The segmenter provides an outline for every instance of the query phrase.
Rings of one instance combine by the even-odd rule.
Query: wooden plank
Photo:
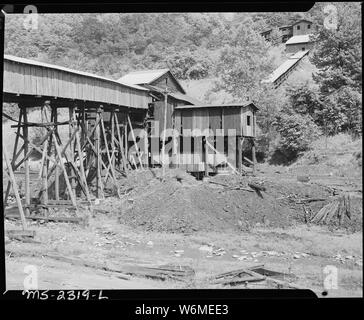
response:
[[[222,129],[222,109],[220,108],[209,108],[209,127],[216,135],[216,130],[218,129]]]
[[[240,118],[241,112],[240,107],[227,107],[229,108],[224,108],[224,134],[228,136],[228,130],[235,129],[236,131],[236,135],[240,135],[241,125],[241,116]]]
[[[129,115],[127,116],[129,117],[127,117],[130,129],[130,130],[134,144],[137,149],[137,145],[133,129]],[[137,151],[136,149],[138,158],[140,165],[140,166],[143,170],[144,167],[143,166],[142,160],[138,149]]]
[[[72,203],[76,208],[77,206],[75,195],[73,192],[72,186],[71,185],[69,181],[67,173],[63,163],[60,149],[54,133],[52,133],[53,138],[56,149],[56,151],[59,161],[60,166],[63,172],[66,184]]]
[[[20,215],[22,223],[22,227],[24,231],[27,227],[27,226],[24,213],[22,206],[21,201],[19,194],[15,177],[9,160],[4,146],[3,144],[2,152],[3,150],[3,155],[7,167],[10,180],[12,185],[16,200]]]
[[[26,205],[30,204],[30,180],[29,163],[29,159],[27,158],[25,162],[25,193]],[[28,133],[28,127],[24,125],[23,129],[24,141],[24,156],[26,156],[29,150]],[[23,107],[23,119],[25,124],[28,122],[27,109],[26,107]],[[25,215],[29,215],[29,210],[25,208]]]

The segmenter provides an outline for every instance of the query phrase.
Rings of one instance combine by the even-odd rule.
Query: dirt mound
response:
[[[320,198],[329,199],[332,194],[328,189],[318,185],[308,183],[277,181],[264,178],[239,176],[235,175],[217,176],[200,181],[183,171],[179,170],[167,170],[163,180],[161,169],[134,171],[125,179],[120,181],[122,199],[109,198],[102,202],[101,207],[105,210],[117,215],[120,223],[144,230],[177,233],[190,233],[196,231],[229,231],[248,230],[256,226],[279,227],[287,227],[293,224],[308,222],[309,216],[319,211],[328,202],[322,201],[309,201],[303,206],[302,199]],[[257,193],[248,185],[252,183],[262,184],[266,190]],[[347,227],[354,224],[354,220],[346,222]]]

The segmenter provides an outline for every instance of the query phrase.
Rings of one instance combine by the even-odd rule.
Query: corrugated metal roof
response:
[[[172,93],[169,95],[179,100],[185,101],[191,103],[193,105],[201,105],[202,103],[202,102],[190,96],[184,94],[176,93]]]
[[[156,69],[152,70],[146,70],[136,71],[129,73],[118,79],[118,81],[119,81],[130,84],[148,84],[162,76],[170,70],[168,69]]]
[[[291,37],[286,43],[286,45],[293,44],[306,43],[311,42],[310,37],[311,36],[313,36],[309,34],[305,35],[299,35]]]
[[[104,77],[93,74],[86,72],[76,70],[60,66],[42,62],[34,60],[18,57],[10,55],[4,55],[4,60],[9,60],[15,62],[26,64],[48,68],[54,69],[66,72],[94,78],[111,82],[118,84],[120,84],[127,87],[133,88],[139,90],[146,91],[148,90],[138,85],[134,85],[118,81]]]
[[[304,51],[300,51],[289,57],[289,59],[282,63],[278,68],[274,70],[268,78],[262,81],[264,83],[270,83],[275,81],[285,73],[292,67],[297,63],[299,62],[301,58],[305,56],[309,51],[310,50],[306,50]]]
[[[185,93],[185,90],[173,74],[169,69],[154,69],[152,70],[147,70],[135,71],[125,75],[117,80],[119,81],[134,85],[142,85],[149,84],[161,77],[167,73],[171,73],[170,74],[175,81],[177,85],[182,93]]]
[[[306,55],[307,53],[308,55],[309,50],[305,50],[303,51],[299,51],[288,58],[293,59],[300,59]]]
[[[187,109],[206,108],[219,108],[238,107],[245,107],[251,105],[253,105],[256,109],[260,109],[251,101],[245,101],[247,102],[240,103],[222,104],[212,104],[206,105],[208,104],[202,105],[192,105],[178,106],[174,109]]]
[[[264,80],[264,82],[273,82],[275,81],[282,75],[286,72],[298,62],[298,59],[289,59],[283,63],[276,69],[272,72],[268,79]]]

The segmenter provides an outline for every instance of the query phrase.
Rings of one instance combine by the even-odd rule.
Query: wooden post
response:
[[[102,133],[104,140],[105,147],[109,164],[111,171],[111,175],[114,181],[115,187],[118,188],[117,182],[116,180],[116,176],[114,168],[112,164],[112,160],[109,153],[108,142],[107,140],[105,128],[103,119],[101,117],[101,125]],[[108,175],[108,171],[107,170],[106,175]]]
[[[74,128],[75,114],[75,108],[76,107],[72,106],[70,107],[69,108],[69,121],[70,119],[69,128],[69,139],[73,139],[72,135],[73,135]],[[76,195],[76,177],[73,175],[76,173],[72,172],[71,175],[70,179],[72,188],[73,189],[73,193]],[[70,143],[70,155],[72,163],[73,163],[75,158],[74,155],[74,149],[75,145],[72,140]]]
[[[18,123],[17,131],[16,135],[14,148],[13,152],[13,156],[11,160],[12,170],[14,170],[17,157],[17,149],[19,138],[20,131],[21,127],[21,121],[23,114],[23,109],[20,109]],[[7,187],[5,195],[4,204],[4,209],[7,205],[7,201],[10,191],[11,185],[11,181],[8,181]]]
[[[140,165],[140,166],[143,170],[143,165],[142,160],[140,154],[138,149],[137,151],[137,144],[133,129],[129,115],[128,116],[128,121],[130,128],[132,137],[136,150],[138,158]]]
[[[114,121],[115,113],[114,109],[112,109],[111,114],[110,120],[111,124],[111,153],[112,167],[115,168],[115,144],[114,139],[115,141],[115,134]]]
[[[204,145],[204,165],[205,173],[205,177],[208,177],[209,172],[208,169],[208,147],[206,142],[208,137],[205,136],[203,139]]]
[[[55,170],[55,197],[58,202],[59,199],[59,169],[58,165],[56,165]],[[53,112],[53,118],[55,123],[56,123],[58,118],[57,115],[57,109],[58,108],[54,107]],[[57,160],[56,151],[54,147],[55,156],[56,162]],[[57,133],[57,127],[56,125],[54,129]]]
[[[96,118],[96,126],[97,126],[95,130],[95,138],[96,158],[96,169],[97,173],[96,178],[96,197],[98,198],[103,197],[103,192],[101,174],[101,169],[102,171],[101,165],[101,161],[100,156],[101,158],[100,149],[100,120],[102,109],[102,107],[101,107],[97,109]]]
[[[239,136],[237,136],[237,168],[240,173],[241,173],[242,169],[242,138]]]
[[[77,207],[76,198],[69,180],[68,177],[67,172],[65,168],[63,163],[62,158],[61,152],[56,138],[54,132],[52,134],[58,158],[60,166],[63,172],[67,188],[70,195],[70,198],[72,202],[73,206]]]
[[[253,169],[253,175],[255,175],[256,171],[256,157],[255,142],[253,137],[252,140],[252,153]]]
[[[115,120],[117,133],[118,137],[119,145],[119,149],[123,164],[124,168],[125,174],[127,177],[127,172],[128,170],[127,165],[127,161],[124,154],[123,141],[121,137],[120,131],[120,127],[118,122],[117,115],[115,115]]]
[[[90,196],[86,178],[83,162],[83,155],[80,142],[80,137],[78,131],[76,134],[76,144],[79,160],[80,170],[82,182],[84,183],[86,194],[85,193],[87,201],[91,201],[91,197]]]
[[[22,225],[24,231],[27,227],[26,221],[22,206],[21,201],[18,190],[15,177],[5,149],[3,144],[3,156],[5,160],[8,171],[9,178],[11,182],[15,196],[20,215],[21,219]],[[25,209],[29,211],[29,207]]]
[[[42,192],[42,199],[41,203],[45,205],[47,205],[48,201],[48,188],[47,171],[48,171],[46,158],[47,144],[47,140],[46,140],[44,145],[42,158],[44,158],[44,160],[42,168],[42,185],[43,183]]]
[[[29,216],[30,212],[29,208],[30,204],[30,181],[29,162],[29,158],[27,158],[25,162],[25,206],[26,204],[25,212],[25,216]],[[28,152],[29,147],[28,136],[28,126],[27,107],[25,106],[20,106],[23,110],[23,114],[24,124],[23,128],[24,146],[24,156],[26,156]]]
[[[164,180],[165,172],[165,149],[166,131],[167,113],[168,103],[167,98],[168,100],[168,92],[167,85],[164,94],[164,116],[163,130],[162,147],[162,152],[161,150],[162,156],[162,174]],[[166,80],[167,82],[167,77]]]
[[[127,167],[128,165],[128,146],[129,148],[128,143],[128,125],[127,118],[125,119],[124,128],[124,148],[125,158],[127,162],[126,163]]]

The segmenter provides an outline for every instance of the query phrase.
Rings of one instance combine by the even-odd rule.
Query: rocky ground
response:
[[[285,285],[312,289],[320,296],[324,289],[323,284],[325,266],[332,265],[338,267],[338,289],[329,291],[329,296],[362,296],[362,177],[341,177],[329,175],[310,175],[309,181],[299,181],[295,172],[280,168],[261,165],[256,177],[231,175],[211,177],[200,182],[181,170],[168,170],[164,178],[160,169],[132,172],[127,179],[120,179],[121,199],[109,197],[92,207],[92,211],[83,211],[79,214],[88,216],[88,225],[46,222],[42,221],[30,222],[30,229],[37,231],[33,242],[26,243],[12,239],[6,239],[7,289],[23,288],[24,266],[30,264],[38,266],[39,287],[48,289],[79,288],[227,288],[232,286],[214,282],[211,278],[217,274],[264,264],[264,268],[286,274],[281,279]],[[314,224],[309,221],[321,208],[342,194],[349,194],[351,201],[350,216],[341,221],[334,216],[328,223]],[[156,277],[149,277],[144,268],[167,266],[193,269],[193,274],[183,279]],[[239,284],[234,287],[279,287],[276,282],[259,282]],[[20,228],[19,220],[6,220],[5,230]],[[263,186],[265,190],[257,191],[250,184]]]

